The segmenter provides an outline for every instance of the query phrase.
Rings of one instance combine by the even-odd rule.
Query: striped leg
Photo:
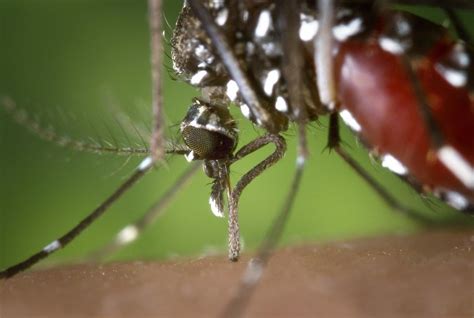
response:
[[[179,177],[174,183],[152,207],[139,219],[135,222],[128,225],[121,229],[111,242],[97,251],[94,252],[87,258],[93,261],[99,261],[108,257],[135,241],[140,235],[144,231],[156,221],[158,217],[162,214],[174,197],[186,184],[197,171],[200,166],[200,163],[196,161],[191,164]]]
[[[341,140],[339,134],[338,116],[336,112],[330,116],[330,122],[328,138],[328,148],[334,150],[357,174],[368,183],[373,190],[380,196],[385,203],[393,209],[415,220],[421,224],[433,226],[437,224],[434,220],[424,216],[422,213],[404,205],[385,189],[359,164],[341,147]]]
[[[274,144],[276,148],[274,152],[254,167],[243,176],[241,178],[231,192],[229,200],[229,226],[228,230],[229,234],[229,259],[233,261],[237,261],[240,253],[240,239],[238,219],[238,203],[243,190],[249,184],[258,176],[267,169],[272,166],[282,158],[286,150],[286,141],[279,135],[268,134],[254,140],[240,149],[231,161],[230,165],[270,143]]]
[[[134,173],[97,208],[72,229],[60,237],[44,247],[43,249],[25,260],[4,270],[0,271],[0,279],[3,279],[11,277],[31,267],[46,257],[69,244],[73,240],[93,223],[97,219],[106,212],[111,205],[115,202],[153,167],[151,157],[146,157],[136,169]]]
[[[240,317],[247,306],[252,294],[260,280],[262,274],[271,256],[272,252],[279,240],[283,231],[300,185],[304,169],[304,161],[298,160],[295,173],[291,184],[290,189],[278,214],[268,231],[263,242],[260,246],[255,257],[249,262],[244,274],[241,278],[239,286],[236,293],[233,297],[226,305],[219,316],[224,318],[234,317]],[[246,177],[245,175],[240,181]],[[236,188],[240,185],[238,184]]]
[[[43,249],[25,260],[6,269],[0,272],[0,279],[8,278],[20,272],[29,268],[44,258],[69,244],[73,240],[96,220],[107,211],[110,206],[115,202],[128,190],[148,172],[150,171],[156,161],[163,159],[166,151],[164,145],[161,110],[162,106],[161,101],[161,81],[160,77],[161,63],[161,0],[149,0],[151,41],[152,55],[153,106],[154,122],[153,133],[151,143],[152,152],[151,156],[145,158],[130,177],[124,182],[101,204],[77,225],[69,231],[43,248]],[[180,150],[171,150],[167,152],[178,153],[183,152]],[[9,100],[4,100],[4,104],[8,107]]]

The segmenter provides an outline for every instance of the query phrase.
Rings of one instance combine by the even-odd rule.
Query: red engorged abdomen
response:
[[[374,41],[349,41],[341,44],[337,59],[337,70],[338,92],[342,107],[350,112],[361,126],[361,136],[381,154],[391,154],[407,167],[410,173],[422,185],[435,189],[443,189],[455,191],[463,194],[474,203],[474,192],[468,188],[443,165],[436,156],[429,156],[430,139],[418,109],[418,104],[413,87],[404,69],[399,57],[383,50]],[[474,167],[474,102],[470,100],[467,89],[454,87],[443,78],[435,69],[435,64],[452,44],[439,43],[430,56],[424,59],[416,71],[435,118],[441,129],[446,144],[455,149]]]

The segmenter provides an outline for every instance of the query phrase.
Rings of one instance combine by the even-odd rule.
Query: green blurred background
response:
[[[150,98],[149,40],[146,1],[76,0],[0,0],[0,96],[9,96],[46,127],[52,126],[62,135],[83,140],[132,146],[140,140],[133,127],[143,132],[148,140],[151,117]],[[39,139],[0,110],[0,170],[0,269],[19,261],[40,249],[76,224],[114,190],[140,162],[141,158],[83,153],[62,148]],[[334,154],[322,151],[325,145],[327,121],[323,119],[320,124],[308,128],[311,155],[300,191],[281,243],[286,244],[398,233],[410,233],[418,228],[413,222],[392,212],[366,184]],[[227,221],[213,216],[207,203],[210,190],[209,181],[200,170],[188,186],[182,190],[163,216],[136,242],[119,253],[113,259],[152,259],[179,256],[194,256],[212,252],[225,253]],[[103,217],[68,247],[49,258],[48,263],[79,261],[88,253],[107,243],[121,227],[141,216],[188,164],[181,156],[167,160],[167,164],[149,175],[128,193]],[[241,230],[246,250],[254,249],[262,239],[289,188],[295,160],[295,134],[292,128],[286,135],[289,150],[283,161],[252,183],[243,194],[240,207]],[[366,153],[345,129],[344,138],[351,151],[370,172],[404,202],[440,219],[464,218],[442,205],[430,210],[416,193],[378,165],[371,163]],[[179,81],[172,81],[172,72],[165,72],[164,95],[168,136],[176,138],[178,125],[197,90]],[[268,148],[232,168],[233,182],[272,150]],[[240,144],[255,138],[259,133],[233,108],[242,132]],[[165,1],[165,15],[170,25],[174,24],[183,1]],[[432,10],[434,20],[443,19],[443,14]],[[472,13],[463,15],[465,21],[474,21]],[[170,39],[171,29],[166,27],[166,38]],[[468,26],[474,35],[474,23]],[[431,10],[417,8],[425,14]],[[170,59],[165,57],[169,69]]]

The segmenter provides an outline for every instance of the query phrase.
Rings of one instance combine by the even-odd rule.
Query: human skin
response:
[[[389,236],[283,248],[277,251],[272,258],[260,284],[256,289],[244,317],[470,317],[474,316],[474,230],[459,230],[451,229],[427,232],[405,236]],[[237,284],[250,256],[244,255],[239,263],[231,263],[223,256],[163,262],[131,262],[100,265],[84,264],[27,272],[0,283],[0,317],[212,317],[217,315],[237,289]]]

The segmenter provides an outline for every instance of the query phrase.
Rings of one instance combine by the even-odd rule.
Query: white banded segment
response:
[[[451,146],[447,145],[440,148],[437,154],[439,159],[450,172],[456,177],[469,189],[474,189],[474,167],[455,149]]]
[[[43,251],[49,254],[61,248],[62,247],[61,243],[57,240],[55,240],[43,248]]]
[[[217,217],[222,218],[224,217],[224,212],[221,206],[217,203],[215,199],[212,196],[209,198],[209,202],[213,215]]]
[[[395,55],[400,55],[404,53],[407,49],[407,48],[402,42],[390,37],[381,36],[378,41],[379,42],[379,46],[384,50]]]
[[[264,81],[264,91],[267,96],[271,96],[273,92],[274,87],[277,83],[279,80],[281,75],[279,70],[277,69],[273,69],[268,72],[266,77]]]
[[[208,72],[204,70],[199,70],[198,72],[191,77],[190,83],[193,85],[199,85],[204,78],[205,77],[208,75]]]
[[[387,27],[388,30],[387,33],[380,36],[378,42],[380,47],[384,50],[395,55],[400,55],[407,52],[412,48],[415,43],[413,43],[413,31],[412,26],[405,16],[402,14],[397,14],[392,18],[391,22]]]
[[[282,96],[278,96],[275,102],[275,109],[283,113],[287,113],[288,111],[288,105],[286,101]]]
[[[218,25],[221,26],[225,25],[225,24],[227,21],[229,13],[229,10],[225,8],[224,8],[218,12],[216,17],[215,20]]]
[[[300,20],[299,37],[302,41],[307,42],[313,40],[317,33],[318,32],[319,24],[318,22],[313,16],[305,14],[300,14]]]
[[[362,130],[362,127],[348,110],[345,109],[339,112],[340,117],[343,119],[343,120],[345,124],[353,130],[353,131],[358,133],[359,132]]]
[[[190,151],[190,152],[184,155],[185,158],[187,162],[191,162],[195,159],[195,155],[193,150]]]
[[[129,225],[125,227],[117,234],[116,238],[116,242],[120,244],[126,244],[136,240],[139,234],[139,229],[134,225]]]
[[[238,85],[237,84],[234,80],[229,80],[227,84],[226,85],[226,94],[231,101],[235,101],[236,100],[239,89]]]
[[[453,86],[458,88],[463,87],[467,84],[468,80],[468,77],[467,70],[460,70],[448,67],[448,66],[441,64],[436,64],[435,68],[438,73],[450,84]]]
[[[454,208],[459,210],[463,210],[469,207],[469,203],[468,199],[461,194],[457,192],[453,191],[447,191],[443,192],[443,198],[446,202],[448,204]]]
[[[250,119],[251,115],[250,109],[247,104],[242,104],[240,107],[240,109],[244,117],[247,117],[245,118]]]
[[[211,52],[205,45],[201,44],[200,44],[196,46],[195,51],[195,55],[198,59],[198,60],[202,62],[202,63],[198,64],[203,66],[211,64],[214,60],[214,56]]]
[[[263,273],[263,268],[262,264],[260,260],[255,258],[252,258],[248,264],[242,280],[245,284],[253,284],[257,282],[261,277]]]
[[[314,51],[314,62],[316,73],[316,84],[320,98],[321,103],[326,106],[330,110],[334,110],[336,103],[336,84],[334,68],[333,53],[333,38],[332,29],[334,25],[335,11],[333,0],[320,0],[318,3],[318,8],[320,12],[326,12],[322,16],[319,22],[319,26],[317,35],[314,39],[314,47],[319,48]]]
[[[469,80],[469,69],[471,61],[468,53],[467,53],[465,45],[461,43],[457,43],[451,50],[447,58],[437,63],[435,66],[436,71],[449,83],[454,87],[460,88],[466,86]]]
[[[334,26],[332,31],[335,38],[339,41],[345,41],[349,38],[358,34],[364,31],[364,27],[362,18],[358,17],[355,17],[355,18],[346,23],[341,23]]]
[[[272,25],[272,21],[271,14],[269,10],[264,10],[260,13],[257,24],[255,28],[255,36],[258,37],[263,37],[267,35]]]
[[[151,156],[147,156],[149,157],[144,158],[137,168],[139,171],[143,171],[148,169],[153,163],[153,158]]]
[[[381,164],[383,167],[388,169],[394,173],[400,175],[406,175],[408,174],[408,170],[400,161],[390,154],[386,154],[382,156],[382,160]]]

